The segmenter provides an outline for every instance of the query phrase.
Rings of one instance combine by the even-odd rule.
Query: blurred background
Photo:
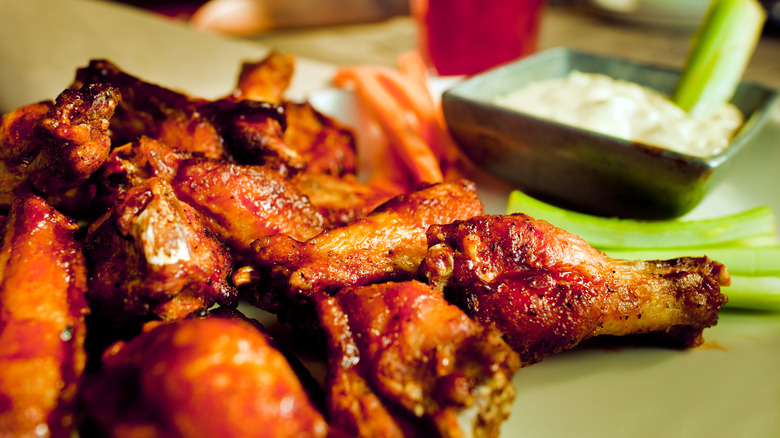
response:
[[[398,55],[416,47],[417,31],[410,15],[409,0],[114,0],[133,6],[153,11],[174,20],[180,20],[205,31],[219,33],[253,41],[301,56],[338,65],[363,64],[394,64]],[[709,0],[546,0],[538,37],[538,49],[565,46],[677,67],[683,63],[690,44],[690,39],[709,5]],[[760,0],[768,17],[761,39],[744,78],[780,89],[780,0]]]
[[[409,0],[180,0],[115,0],[122,3],[151,10],[170,17],[184,20],[197,19],[200,25],[219,31],[247,35],[254,35],[282,29],[346,24],[378,21],[409,14]],[[582,12],[600,14],[609,18],[666,26],[695,26],[709,4],[709,0],[547,0],[550,7],[578,8]],[[768,13],[765,34],[780,34],[780,0],[759,0]],[[248,21],[254,21],[254,26],[250,25]]]

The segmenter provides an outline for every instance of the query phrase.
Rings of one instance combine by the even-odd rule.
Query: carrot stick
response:
[[[345,86],[350,83],[354,84],[355,90],[358,97],[376,116],[392,145],[396,147],[396,152],[411,174],[414,183],[433,183],[443,181],[443,176],[438,161],[428,145],[419,134],[419,122],[410,116],[413,112],[406,108],[382,83],[378,77],[378,67],[353,67],[339,70],[334,77],[334,83],[339,86]]]
[[[407,76],[417,83],[423,84],[427,90],[428,76],[428,69],[420,53],[416,50],[412,50],[403,53],[397,58],[397,62],[399,71],[406,76]]]
[[[462,153],[451,136],[442,112],[440,101],[434,99],[429,87],[429,71],[419,51],[413,50],[400,54],[397,61],[399,71],[423,86],[434,105],[434,114],[430,123],[434,126],[430,129],[435,133],[431,141],[442,162],[442,167],[448,174],[448,178],[461,177],[463,172],[457,168],[469,165],[468,161]]]
[[[385,87],[396,96],[398,101],[409,107],[422,120],[428,121],[436,118],[436,107],[430,94],[426,83],[417,81],[411,76],[405,74],[398,70],[382,67],[376,69],[376,75]]]
[[[439,108],[435,103],[427,87],[427,79],[421,77],[415,78],[400,71],[387,68],[376,68],[376,74],[382,83],[396,98],[401,104],[413,111],[416,117],[416,123],[415,127],[436,156],[440,163],[440,167],[450,168],[457,159],[459,153],[454,143],[450,137]]]
[[[405,171],[400,171],[404,166],[389,145],[388,140],[375,116],[368,111],[360,111],[360,127],[358,143],[359,149],[360,169],[367,173],[366,178],[368,185],[388,193],[397,194],[408,192],[409,186],[408,176]]]

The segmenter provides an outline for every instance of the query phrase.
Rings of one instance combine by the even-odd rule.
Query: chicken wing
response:
[[[158,437],[192,438],[235,437],[325,437],[328,433],[328,424],[288,359],[279,349],[276,343],[262,328],[239,315],[231,312],[231,316],[211,315],[204,318],[187,318],[168,323],[150,323],[143,333],[129,341],[115,343],[103,354],[103,365],[97,377],[86,384],[83,398],[96,435],[115,438]]]
[[[209,228],[213,230],[229,242],[237,257],[243,260],[253,241],[264,236],[278,233],[297,239],[309,239],[327,228],[327,223],[316,207],[285,178],[274,170],[266,166],[250,166],[205,159],[192,159],[181,162],[175,177],[171,182],[178,196],[198,210],[204,217]]]
[[[38,196],[30,195],[16,199],[7,220],[0,256],[0,367],[0,437],[69,437],[75,426],[76,395],[86,359],[84,348],[85,332],[85,317],[89,310],[84,297],[87,279],[85,263],[80,244],[74,238],[77,228],[75,223],[55,210]]]
[[[0,208],[7,209],[16,196],[34,191],[45,196],[48,203],[68,211],[74,211],[86,209],[95,189],[82,186],[88,177],[98,170],[108,156],[111,145],[108,133],[109,122],[120,99],[119,93],[112,87],[102,84],[93,84],[78,91],[64,90],[54,103],[44,102],[25,106],[3,116],[0,122],[0,178],[3,184],[0,189]]]
[[[510,379],[521,364],[516,353],[502,340],[500,334],[473,321],[457,307],[447,302],[437,289],[417,281],[344,288],[331,297],[320,293],[316,297],[318,315],[327,334],[328,355],[327,404],[332,423],[354,437],[497,437],[501,423],[509,416],[515,393]]]
[[[242,64],[236,87],[232,94],[235,99],[262,101],[278,104],[285,102],[285,94],[293,78],[295,67],[295,56],[272,50],[266,57],[256,62],[246,62]]]
[[[501,216],[484,216],[430,228],[428,233],[429,251],[421,265],[421,273],[433,284],[444,290],[448,299],[463,307],[468,314],[485,325],[497,328],[520,354],[525,364],[535,363],[553,354],[573,347],[584,339],[599,335],[624,335],[644,333],[663,333],[689,347],[701,343],[703,329],[717,323],[719,309],[727,301],[719,287],[729,283],[729,276],[723,264],[704,258],[686,258],[664,261],[632,261],[611,259],[579,238],[544,221],[539,221],[522,214]]]
[[[309,101],[293,102],[285,98],[285,93],[291,82],[295,67],[295,58],[291,55],[272,50],[265,58],[258,62],[248,62],[243,64],[237,85],[232,95],[234,99],[270,102],[281,106],[285,109],[286,127],[283,138],[286,145],[300,156],[305,163],[305,170],[309,173],[323,173],[334,175],[354,174],[356,170],[355,140],[352,133],[338,122],[316,110]]]
[[[0,210],[7,211],[18,196],[30,190],[26,168],[40,151],[40,143],[36,141],[35,128],[54,104],[49,101],[22,106],[0,117]]]
[[[90,226],[85,239],[85,252],[90,274],[87,298],[95,314],[123,317],[145,317],[153,315],[165,320],[178,319],[214,304],[236,305],[237,291],[226,281],[232,270],[232,258],[222,244],[203,225],[199,214],[191,207],[177,198],[169,184],[161,178],[150,178],[128,190],[123,199]]]
[[[301,172],[291,177],[290,181],[317,209],[326,220],[330,228],[336,228],[347,225],[357,219],[363,218],[382,204],[393,198],[396,194],[360,181],[354,175],[348,174],[341,176],[336,176],[324,173]]]
[[[287,120],[287,127],[283,138],[287,146],[298,153],[305,162],[305,172],[309,173],[334,175],[335,176],[352,175],[356,173],[357,160],[355,139],[351,131],[333,119],[328,117],[316,110],[310,102],[284,102],[284,107]]]
[[[199,157],[173,149],[150,137],[142,137],[136,141],[114,149],[99,177],[104,190],[100,197],[102,203],[110,205],[132,187],[151,177],[164,179],[171,184],[177,197],[199,211],[206,226],[228,244],[236,260],[244,260],[250,252],[250,244],[258,238],[275,233],[283,233],[298,239],[307,239],[323,231],[329,225],[315,206],[281,173],[267,166],[243,165]]]
[[[483,205],[479,199],[473,183],[464,180],[431,185],[414,192],[398,196],[381,205],[366,217],[355,221],[346,226],[325,231],[303,243],[281,233],[257,239],[252,245],[255,255],[250,268],[244,268],[233,280],[242,286],[242,294],[250,302],[271,312],[278,312],[287,299],[305,302],[314,291],[332,292],[344,286],[363,285],[393,280],[397,281],[415,278],[419,265],[427,250],[425,234],[429,226],[467,218],[483,213]],[[257,287],[246,284],[259,278],[269,278]]]
[[[98,187],[96,202],[105,209],[110,208],[121,199],[128,190],[148,179],[154,177],[160,178],[170,183],[175,176],[179,166],[182,161],[192,158],[192,154],[174,149],[153,138],[146,136],[142,136],[135,141],[113,148],[106,162],[95,177]]]
[[[72,88],[79,89],[94,83],[107,83],[119,90],[123,98],[111,123],[112,139],[115,144],[123,144],[135,140],[142,135],[147,135],[181,151],[195,152],[214,159],[236,159],[257,164],[267,162],[294,168],[302,168],[304,164],[301,158],[284,144],[282,137],[286,124],[283,107],[271,103],[229,98],[210,100],[194,97],[142,80],[123,71],[117,65],[105,60],[93,60],[85,67],[78,70]]]

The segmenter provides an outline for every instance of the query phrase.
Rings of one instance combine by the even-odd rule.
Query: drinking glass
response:
[[[440,76],[461,75],[471,75],[501,64],[526,56],[536,51],[541,17],[544,7],[545,0],[410,0],[410,11],[417,25],[418,50],[428,66]]]

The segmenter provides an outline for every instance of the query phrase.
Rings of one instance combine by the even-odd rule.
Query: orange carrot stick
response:
[[[403,53],[397,58],[397,62],[399,71],[406,76],[410,77],[414,82],[424,85],[427,90],[428,78],[428,69],[420,53],[416,50],[412,50]]]
[[[404,166],[389,145],[388,140],[375,116],[369,111],[361,111],[359,118],[358,145],[359,163],[361,172],[369,185],[385,192],[395,194],[401,194],[409,191],[409,178]]]
[[[414,50],[400,54],[397,60],[399,71],[413,80],[426,90],[428,96],[431,100],[431,104],[435,107],[430,121],[432,134],[431,142],[441,161],[442,168],[448,174],[448,178],[454,178],[461,177],[463,172],[459,168],[468,165],[468,160],[462,153],[450,133],[442,112],[440,101],[432,96],[429,84],[428,69],[418,51]]]
[[[419,134],[419,122],[410,116],[414,113],[404,106],[382,83],[377,75],[378,67],[354,67],[339,70],[334,77],[334,84],[341,86],[345,86],[350,83],[354,84],[356,95],[376,116],[392,145],[396,146],[396,152],[409,171],[415,183],[433,183],[443,181],[443,176],[438,161],[428,145]]]
[[[401,72],[401,71],[383,67],[377,67],[374,71],[378,78],[389,92],[393,94],[398,102],[405,108],[414,112],[414,119],[409,119],[410,123],[414,123],[413,128],[418,131],[420,135],[436,156],[440,163],[440,167],[453,161],[455,147],[446,129],[440,121],[443,121],[439,109],[436,105],[428,89],[427,84]]]

